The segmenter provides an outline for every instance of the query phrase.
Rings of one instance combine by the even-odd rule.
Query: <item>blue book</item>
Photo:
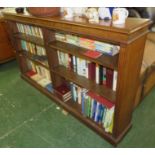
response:
[[[85,98],[83,90],[81,93],[81,100],[82,110],[82,114],[85,114]]]
[[[100,116],[100,118],[99,122],[101,123],[103,118],[105,107],[106,106],[102,105]]]
[[[53,93],[53,88],[52,83],[50,83],[45,86],[45,87],[48,91]]]
[[[104,111],[104,107],[101,103],[99,107],[98,122],[100,123],[102,120],[103,115]]]
[[[98,117],[100,109],[99,110],[100,104],[101,103],[97,102],[95,114],[94,121],[97,122],[98,122]]]
[[[73,84],[74,86],[73,82],[70,82],[70,87],[72,99],[74,100],[74,93],[73,90],[74,92],[73,88]]]
[[[93,100],[93,104],[92,117],[91,117],[94,121],[96,109],[97,105],[97,101],[95,100]]]

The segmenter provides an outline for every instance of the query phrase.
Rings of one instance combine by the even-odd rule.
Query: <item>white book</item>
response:
[[[73,56],[73,70],[75,73],[77,69],[75,68],[77,68],[76,64],[77,66],[76,62],[76,58],[77,57]]]
[[[113,120],[114,112],[114,105],[112,108],[108,109],[107,109],[104,123],[104,127],[106,132],[109,132],[109,128]]]
[[[113,76],[113,86],[112,87],[113,91],[116,91],[117,84],[117,80],[118,72],[116,71],[114,71]]]
[[[99,66],[100,65],[96,64],[96,84],[99,84]]]
[[[85,76],[88,80],[89,75],[88,72],[88,64],[91,62],[87,61],[86,62],[86,72]]]

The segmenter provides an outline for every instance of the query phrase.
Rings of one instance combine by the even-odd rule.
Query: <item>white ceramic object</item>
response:
[[[98,11],[100,19],[103,19],[107,18],[111,19],[112,17],[110,13],[110,12],[109,8],[101,7],[98,9]]]
[[[123,8],[117,8],[113,10],[113,16],[112,14],[113,19],[112,17],[113,21],[113,24],[117,25],[118,24],[125,24],[126,18],[127,18],[129,13],[127,9]]]
[[[94,8],[91,8],[87,9],[87,10],[85,14],[86,16],[89,20],[89,22],[99,22],[99,16],[98,11]]]
[[[74,16],[79,17],[83,16],[85,13],[87,9],[87,7],[73,7],[74,15]]]
[[[64,14],[64,18],[68,19],[73,18],[74,14],[74,12],[73,8],[69,7],[65,7],[67,8],[64,8],[63,12]]]

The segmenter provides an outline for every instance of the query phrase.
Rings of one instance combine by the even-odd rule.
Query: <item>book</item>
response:
[[[65,85],[64,86],[63,84],[59,86],[54,89],[55,94],[62,100],[65,102],[69,100],[71,97],[71,92],[69,88]]]
[[[113,86],[112,87],[113,91],[116,91],[117,84],[117,80],[118,72],[116,71],[114,71],[113,76]]]
[[[29,70],[31,71],[26,72],[26,76],[31,77],[37,74],[36,73],[36,72],[32,71],[34,70]]]
[[[112,89],[113,83],[113,70],[108,68],[106,70],[106,85],[107,87]]]
[[[44,87],[50,83],[51,83],[51,81],[45,78],[42,79],[37,81],[37,83],[43,87]]]
[[[114,106],[114,102],[113,104],[112,102],[97,94],[91,91],[89,91],[88,90],[87,95],[94,99],[98,102],[102,104],[108,108],[110,108]]]
[[[103,54],[101,52],[88,50],[89,51],[84,52],[83,54],[88,57],[96,59],[97,58],[101,56]]]
[[[96,68],[96,64],[92,62],[88,63],[88,79],[95,81],[95,76]]]
[[[96,64],[96,75],[95,76],[96,84],[99,84],[99,66],[100,65]]]
[[[44,87],[48,90],[48,91],[53,93],[53,87],[51,82],[49,83]]]

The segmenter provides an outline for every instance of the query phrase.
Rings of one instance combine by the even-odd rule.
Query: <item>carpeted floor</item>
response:
[[[56,105],[49,99],[27,83],[20,78],[17,63],[13,61],[0,66],[0,147],[23,147],[21,148],[30,147],[30,148],[37,147],[35,148],[42,147],[44,148],[49,147],[98,147],[102,148],[109,147],[114,147],[107,142],[73,117],[71,115],[65,116],[61,111],[56,109]],[[131,130],[121,142],[117,147],[155,147],[155,89],[153,89],[150,94],[146,97],[142,103],[135,111],[133,115],[133,126]]]

